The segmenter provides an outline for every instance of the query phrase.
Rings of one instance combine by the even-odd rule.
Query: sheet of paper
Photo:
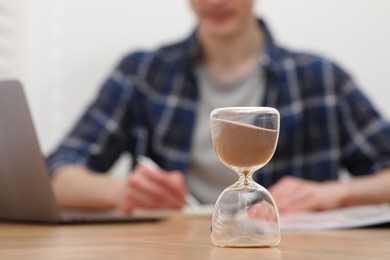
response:
[[[354,228],[390,223],[390,204],[381,204],[379,205],[372,205],[351,207],[320,212],[312,212],[289,214],[282,215],[281,218],[282,230],[315,230],[338,229]]]
[[[380,204],[378,205],[372,205],[351,207],[319,212],[310,212],[287,214],[281,215],[281,227],[282,231],[295,230],[303,230],[307,231],[354,228],[390,223],[390,204]],[[137,210],[134,213],[135,216],[139,216],[167,218],[211,218],[213,207],[213,205],[203,205],[198,207],[186,207],[181,210]]]

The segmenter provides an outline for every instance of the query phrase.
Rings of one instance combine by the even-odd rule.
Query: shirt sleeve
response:
[[[340,89],[340,99],[338,105],[339,111],[340,139],[342,150],[342,161],[347,170],[354,175],[362,175],[377,172],[385,168],[390,167],[390,124],[378,111],[363,92],[359,89],[348,76],[346,81],[344,81]]]
[[[123,71],[129,68],[127,62],[122,61],[103,85],[93,102],[87,108],[74,127],[57,148],[47,159],[47,164],[48,170],[51,175],[58,168],[65,165],[82,165],[93,171],[102,173],[106,172],[125,149],[128,141],[126,130],[126,124],[128,124],[128,105],[132,96],[134,87],[130,76]]]

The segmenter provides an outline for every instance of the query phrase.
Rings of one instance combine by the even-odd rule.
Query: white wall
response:
[[[189,8],[187,0],[139,0],[16,0],[12,1],[0,0],[0,14],[2,4],[12,5],[12,12],[17,22],[24,25],[18,27],[18,43],[13,46],[22,55],[16,55],[10,69],[2,74],[20,77],[25,84],[40,142],[45,153],[51,150],[70,127],[94,95],[101,83],[121,56],[130,51],[140,48],[155,48],[161,44],[183,38],[190,32],[195,21]],[[338,62],[356,77],[358,82],[386,116],[390,118],[390,107],[387,100],[390,95],[390,86],[388,76],[390,72],[390,29],[390,0],[329,0],[325,1],[299,0],[257,0],[256,13],[264,15],[274,33],[274,37],[280,42],[292,48],[308,50],[322,54]]]

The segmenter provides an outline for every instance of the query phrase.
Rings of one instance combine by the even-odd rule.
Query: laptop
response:
[[[21,83],[16,80],[1,80],[0,83],[0,220],[50,223],[125,222],[155,221],[161,219],[160,217],[150,216],[136,216],[123,213],[119,211],[96,211],[91,212],[79,211],[63,211],[57,206],[50,183],[50,179],[46,167],[44,157],[41,152],[23,89]]]

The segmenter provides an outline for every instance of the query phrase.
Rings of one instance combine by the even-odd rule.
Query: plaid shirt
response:
[[[354,175],[370,174],[390,165],[390,124],[381,117],[369,101],[355,85],[347,73],[334,64],[317,56],[289,51],[276,45],[264,23],[259,20],[259,25],[263,28],[266,38],[266,45],[261,61],[265,74],[265,90],[263,100],[259,100],[259,105],[278,108],[281,116],[280,134],[277,148],[272,160],[254,176],[259,183],[267,187],[285,175],[290,175],[318,181],[337,179],[339,170],[345,168]],[[106,172],[123,152],[129,152],[133,158],[141,154],[149,156],[165,169],[186,171],[189,162],[189,158],[198,102],[198,90],[194,69],[198,61],[199,53],[199,45],[195,32],[183,42],[161,48],[154,52],[136,52],[123,59],[102,87],[95,100],[88,108],[75,127],[63,141],[55,152],[49,156],[47,162],[50,174],[60,166],[67,164],[76,164],[83,165],[96,172]]]

